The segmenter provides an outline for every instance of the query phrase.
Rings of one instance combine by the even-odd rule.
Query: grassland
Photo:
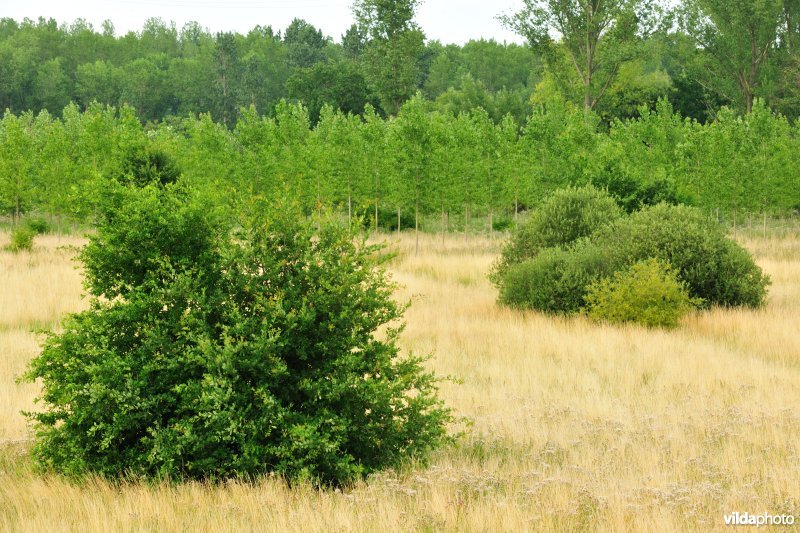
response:
[[[399,253],[391,268],[404,287],[397,297],[413,300],[402,342],[410,350],[436,353],[430,364],[437,372],[458,377],[463,383],[445,383],[441,393],[457,413],[473,420],[467,434],[454,445],[438,452],[429,464],[381,474],[345,491],[319,491],[307,486],[289,487],[279,479],[211,486],[195,483],[178,486],[133,484],[114,485],[95,479],[79,485],[33,472],[26,455],[31,439],[20,410],[32,408],[37,386],[14,381],[38,348],[33,328],[55,327],[63,313],[83,309],[80,272],[70,260],[79,239],[50,236],[37,238],[35,251],[16,255],[0,251],[0,530],[48,531],[352,531],[432,530],[643,531],[722,530],[724,514],[732,511],[800,515],[800,240],[797,235],[765,238],[739,236],[774,280],[767,306],[760,311],[715,310],[686,318],[678,330],[669,332],[596,325],[582,319],[559,319],[498,308],[485,275],[497,253],[496,240],[424,237],[415,257],[413,236],[392,240]],[[9,239],[0,233],[0,247]]]

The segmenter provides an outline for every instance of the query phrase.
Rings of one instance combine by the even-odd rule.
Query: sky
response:
[[[246,33],[256,25],[272,26],[274,30],[282,30],[295,18],[304,19],[338,42],[345,31],[355,21],[351,10],[352,0],[129,0],[0,0],[0,17],[8,17],[20,21],[26,17],[35,20],[40,17],[56,19],[60,23],[71,22],[77,18],[84,18],[99,32],[104,19],[112,20],[117,36],[132,31],[140,31],[145,20],[152,17],[159,17],[168,23],[173,20],[179,30],[186,22],[195,21],[212,32],[231,31]],[[445,44],[462,44],[471,39],[492,38],[500,42],[523,42],[520,37],[505,29],[496,19],[497,14],[516,12],[522,5],[522,0],[423,0],[417,12],[417,22],[430,40],[438,40]]]

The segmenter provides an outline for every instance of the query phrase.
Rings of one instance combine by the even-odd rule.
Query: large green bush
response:
[[[592,233],[622,216],[622,211],[611,196],[604,191],[590,185],[578,188],[569,187],[555,191],[538,209],[534,210],[529,219],[518,227],[504,247],[490,277],[493,282],[502,290],[505,274],[512,266],[533,258],[543,250],[551,247],[566,248],[575,241]]]
[[[661,327],[672,328],[677,326],[679,319],[699,304],[700,300],[692,299],[684,286],[677,278],[677,272],[667,264],[655,259],[647,259],[615,273],[613,277],[600,279],[590,285],[585,297],[588,315],[595,320],[613,323],[635,323],[651,327]]]
[[[769,279],[755,263],[749,253],[726,235],[723,229],[701,211],[692,207],[658,204],[600,225],[594,232],[565,246],[537,249],[535,256],[517,261],[520,243],[544,241],[545,237],[528,236],[526,242],[518,235],[513,237],[490,277],[499,290],[499,303],[514,307],[534,309],[547,312],[572,314],[587,306],[586,297],[590,284],[641,261],[656,259],[674,269],[680,282],[685,284],[690,296],[707,307],[712,305],[758,307],[764,303]]]
[[[638,179],[628,175],[612,170],[593,180],[594,185],[605,189],[627,213],[632,213],[644,207],[664,203],[676,205],[689,202],[678,193],[674,182],[665,178],[654,178],[647,180]]]
[[[255,476],[271,472],[293,479],[308,479],[321,484],[341,484],[414,456],[422,457],[446,438],[445,427],[451,416],[436,395],[437,378],[422,368],[423,358],[401,355],[396,343],[403,306],[392,300],[394,285],[380,265],[379,248],[349,238],[347,230],[335,222],[323,223],[320,230],[290,209],[260,207],[251,211],[268,215],[242,216],[234,237],[208,208],[172,186],[165,188],[127,189],[115,215],[102,220],[83,253],[92,308],[67,319],[62,333],[51,335],[27,373],[28,380],[41,379],[43,412],[28,415],[35,421],[37,440],[33,453],[41,467],[70,475],[132,476],[212,479]]]

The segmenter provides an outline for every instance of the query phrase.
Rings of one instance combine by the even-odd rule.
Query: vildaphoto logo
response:
[[[795,517],[792,515],[771,515],[766,513],[760,514],[753,514],[746,512],[743,513],[735,512],[730,514],[724,515],[724,519],[725,525],[745,525],[758,527],[768,525],[795,525]]]

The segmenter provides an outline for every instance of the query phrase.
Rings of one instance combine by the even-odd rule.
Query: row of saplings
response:
[[[726,235],[724,229],[700,210],[686,206],[662,204],[646,207],[629,214],[622,211],[613,198],[604,191],[588,186],[557,191],[518,228],[504,248],[489,277],[499,290],[499,302],[512,307],[566,315],[585,314],[596,320],[615,323],[636,322],[647,326],[675,327],[682,316],[694,309],[716,306],[757,308],[764,304],[769,279],[754,262],[749,253]]]

